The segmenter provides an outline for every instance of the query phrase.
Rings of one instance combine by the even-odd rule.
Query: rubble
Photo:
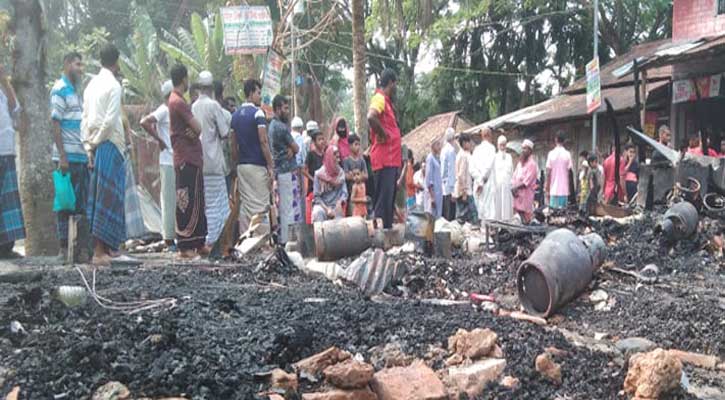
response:
[[[336,387],[343,389],[354,389],[366,387],[372,378],[375,371],[372,365],[354,360],[349,360],[327,367],[323,372],[325,377],[328,382]]]
[[[520,384],[520,380],[514,377],[510,376],[505,376],[500,380],[500,385],[507,388],[511,390],[516,390]]]
[[[281,390],[285,393],[296,393],[298,388],[298,379],[296,374],[292,374],[278,368],[273,370],[270,377],[270,387],[274,390],[276,389]]]
[[[371,355],[370,359],[374,366],[378,369],[394,367],[402,367],[410,365],[415,359],[411,356],[404,353],[399,342],[392,342],[384,345],[376,346],[370,350]]]
[[[322,352],[294,363],[293,366],[298,373],[302,374],[306,374],[310,376],[319,376],[327,367],[349,359],[353,356],[349,352],[341,350],[338,348],[333,346]]]
[[[449,386],[453,391],[458,393],[465,392],[469,397],[474,398],[482,394],[488,383],[497,381],[503,372],[506,365],[506,359],[491,358],[481,360],[469,365],[449,368],[447,372],[447,381]]]
[[[718,357],[695,353],[678,350],[668,350],[668,353],[672,356],[676,357],[681,362],[684,364],[689,364],[698,367],[708,369],[715,369],[720,361]]]
[[[442,382],[432,369],[428,367],[421,361],[416,361],[407,367],[397,367],[384,369],[375,373],[371,385],[372,389],[377,395],[379,400],[444,400],[448,398],[447,392]]]
[[[661,349],[657,349],[651,352],[636,354],[629,360],[629,369],[624,384],[624,388],[625,392],[633,395],[635,399],[659,399],[662,395],[671,391],[679,386],[682,373],[682,364],[677,358],[666,351]]]
[[[91,400],[126,400],[131,398],[131,394],[128,388],[124,385],[117,381],[113,381],[105,384],[97,389],[93,395]]]
[[[483,329],[477,328],[470,332],[460,328],[457,333],[448,339],[448,348],[449,352],[457,354],[470,359],[478,359],[489,355],[494,349],[496,345],[497,337],[496,333],[489,329]]]
[[[535,364],[536,371],[538,372],[547,379],[559,386],[562,382],[561,366],[553,361],[551,355],[547,352],[546,352],[536,357]]]
[[[620,351],[626,355],[636,354],[637,353],[648,352],[656,348],[657,344],[647,339],[638,337],[633,337],[631,338],[621,339],[615,343],[615,347]]]
[[[347,390],[340,390],[336,389],[325,392],[307,393],[302,395],[302,400],[378,400],[378,396],[368,388],[363,389]]]

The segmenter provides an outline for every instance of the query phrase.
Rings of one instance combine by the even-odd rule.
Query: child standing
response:
[[[352,186],[351,195],[352,215],[367,218],[367,199],[365,181],[362,171],[356,169],[353,173],[354,184]]]

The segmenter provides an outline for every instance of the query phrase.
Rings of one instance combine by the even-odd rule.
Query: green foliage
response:
[[[212,18],[203,20],[198,14],[193,13],[190,22],[190,31],[181,27],[177,29],[176,35],[163,31],[164,40],[160,42],[160,48],[166,53],[169,58],[186,65],[192,78],[197,76],[202,70],[209,70],[214,75],[215,79],[227,77],[232,69],[232,58],[224,54],[221,16],[217,11]]]
[[[162,67],[157,33],[149,15],[143,8],[134,7],[135,13],[133,20],[135,29],[128,45],[129,50],[128,54],[122,54],[120,65],[122,74],[127,83],[126,88],[126,94],[129,103],[154,104],[161,102],[160,84],[168,78]]]

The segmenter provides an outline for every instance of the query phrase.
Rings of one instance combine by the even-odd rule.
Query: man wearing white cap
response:
[[[494,164],[494,208],[495,206],[494,218],[499,221],[509,221],[513,216],[513,200],[511,190],[511,184],[513,169],[513,164],[511,155],[507,151],[507,139],[504,135],[500,135],[497,140],[498,150],[495,157]]]
[[[481,142],[473,151],[471,162],[471,174],[474,181],[474,198],[478,214],[480,220],[495,218],[495,210],[493,193],[494,191],[494,171],[493,166],[496,150],[492,143],[492,132],[490,128],[484,127],[480,133],[481,137]]]
[[[175,177],[173,162],[173,151],[171,145],[169,130],[169,122],[168,100],[173,88],[172,80],[166,80],[161,87],[161,91],[164,101],[155,111],[141,119],[140,124],[145,131],[158,142],[160,152],[159,157],[160,179],[161,183],[160,194],[162,217],[162,236],[167,246],[173,249],[175,234],[175,217],[176,200]]]
[[[530,222],[533,216],[533,209],[534,197],[537,187],[538,167],[532,155],[534,145],[531,140],[525,139],[522,145],[522,154],[515,169],[512,180],[512,194],[514,198],[513,208],[521,216],[524,223]]]
[[[230,119],[218,102],[213,99],[213,77],[210,71],[202,71],[199,75],[197,82],[199,89],[199,96],[192,106],[192,113],[202,126],[201,139],[203,154],[203,170],[205,209],[208,229],[206,240],[206,245],[211,248],[220,236],[224,224],[230,213],[229,204],[226,188],[226,176],[228,172],[223,150],[223,140],[228,139],[230,128]]]

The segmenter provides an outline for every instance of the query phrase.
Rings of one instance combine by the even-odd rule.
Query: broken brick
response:
[[[307,393],[302,395],[302,400],[378,400],[378,397],[368,387],[363,389],[349,390],[333,390],[326,392]]]
[[[319,375],[325,368],[351,358],[351,354],[338,348],[333,346],[322,352],[299,361],[293,365],[296,371],[314,376]]]
[[[459,393],[465,392],[469,397],[473,398],[482,394],[487,384],[498,379],[503,372],[506,365],[506,359],[501,359],[489,358],[472,364],[467,366],[449,368],[447,381],[454,390]]]
[[[643,399],[656,399],[679,386],[682,372],[682,364],[679,359],[671,353],[661,349],[657,349],[651,352],[636,354],[630,358],[629,365],[629,369],[624,384],[624,390],[636,398]]]
[[[561,384],[562,382],[561,368],[559,364],[555,363],[552,359],[550,353],[544,353],[536,357],[535,364],[536,371],[552,382],[557,384]]]
[[[500,382],[500,385],[504,387],[508,388],[512,390],[516,390],[520,384],[520,380],[517,378],[510,376],[504,376]]]
[[[459,354],[470,359],[476,359],[487,356],[493,351],[496,344],[497,337],[496,333],[489,329],[483,329],[477,328],[470,332],[460,328],[455,335],[451,336],[448,340],[448,351]]]
[[[679,359],[683,363],[693,365],[697,367],[708,369],[714,369],[718,366],[719,359],[718,357],[683,351],[677,350],[669,350],[668,352],[673,356]]]
[[[271,388],[284,390],[285,392],[289,392],[293,393],[297,392],[298,384],[298,379],[296,374],[287,373],[287,372],[281,369],[276,369],[271,372],[270,380],[270,384]]]
[[[379,400],[443,400],[448,398],[446,390],[442,382],[438,377],[433,370],[428,367],[421,361],[417,361],[407,367],[396,367],[382,370],[374,374],[371,384],[372,389],[377,395]]]
[[[361,388],[367,385],[373,377],[374,369],[372,365],[350,359],[344,362],[336,364],[326,368],[323,373],[329,383],[338,388],[347,389]]]
[[[127,387],[119,382],[113,381],[105,384],[97,389],[93,395],[92,400],[125,400],[130,398],[130,393]]]
[[[544,350],[545,352],[551,354],[552,356],[559,357],[565,357],[569,355],[569,352],[557,348],[552,346],[548,347],[547,346]]]

